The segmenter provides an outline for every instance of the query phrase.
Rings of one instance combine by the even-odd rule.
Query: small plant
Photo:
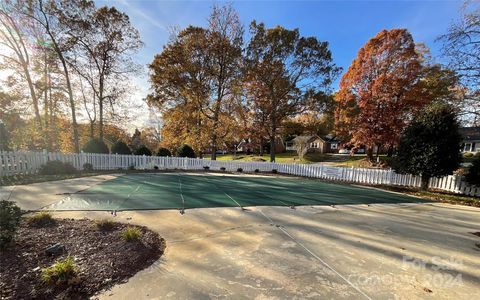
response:
[[[153,168],[155,169],[153,170],[158,170],[159,168],[159,167],[155,165]]]
[[[49,212],[40,212],[38,213],[33,214],[35,215],[30,216],[27,218],[27,222],[30,226],[39,227],[47,226],[52,224],[55,222],[52,216]]]
[[[472,165],[468,168],[468,171],[466,175],[466,181],[471,184],[476,185],[480,185],[480,157],[473,159]]]
[[[126,143],[120,140],[118,140],[112,145],[111,149],[111,153],[116,154],[126,155],[130,155],[132,152],[131,150]]]
[[[40,174],[45,175],[49,175],[68,174],[72,174],[76,173],[76,169],[75,168],[72,164],[67,162],[65,163],[58,160],[52,160],[41,166],[39,170]]]
[[[278,172],[278,170],[276,169],[272,169],[272,173],[275,174],[279,173]]]
[[[89,172],[93,171],[93,165],[90,163],[84,163],[83,166],[83,170]]]
[[[124,240],[128,242],[134,242],[140,240],[142,234],[139,228],[131,226],[129,226],[123,231],[121,235]]]
[[[109,154],[110,152],[108,147],[103,140],[102,140],[98,138],[95,138],[90,140],[86,143],[82,149],[84,153],[92,153]]]
[[[50,284],[59,284],[67,282],[72,279],[76,276],[77,270],[74,260],[71,256],[69,256],[63,260],[58,261],[49,267],[45,268],[41,270],[41,277],[43,282]]]
[[[474,153],[470,152],[467,152],[462,155],[466,158],[470,158],[474,156]]]
[[[112,230],[115,226],[115,224],[113,221],[106,219],[102,219],[100,220],[95,220],[94,223],[95,225],[99,230],[106,231]]]
[[[136,155],[139,155],[152,156],[152,153],[150,149],[144,145],[141,145],[139,148],[134,151],[135,156]]]
[[[4,249],[13,241],[15,233],[20,222],[21,214],[22,214],[21,210],[13,201],[1,200],[0,203],[0,249]]]
[[[211,168],[209,166],[205,166],[202,168],[206,171],[207,171]]]
[[[176,154],[178,157],[182,157],[195,158],[196,156],[194,150],[188,145],[182,145],[177,149]]]
[[[128,168],[128,170],[135,170],[135,166],[134,165],[130,165]]]
[[[170,151],[171,150],[169,150],[165,148],[162,147],[158,149],[157,156],[161,156],[163,157],[170,156],[172,155]]]
[[[237,168],[237,172],[243,172],[243,169],[241,168]]]
[[[255,169],[254,171],[255,173],[259,173],[260,172],[259,169]]]
[[[222,171],[226,171],[226,168],[225,167],[221,167],[220,170]]]

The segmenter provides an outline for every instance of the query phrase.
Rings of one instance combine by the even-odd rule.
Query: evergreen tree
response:
[[[406,128],[401,137],[397,155],[394,162],[394,167],[397,172],[404,173],[408,173],[422,176],[422,189],[428,189],[429,178],[449,175],[458,169],[461,159],[459,151],[462,138],[458,131],[459,127],[455,112],[449,105],[437,102],[428,106],[421,112],[415,116],[411,124]]]

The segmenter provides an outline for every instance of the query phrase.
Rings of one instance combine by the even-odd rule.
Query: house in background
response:
[[[259,145],[255,143],[254,144],[250,138],[246,138],[241,140],[236,147],[236,152],[246,153],[247,154],[258,153],[259,151]],[[286,151],[283,139],[281,137],[277,136],[275,139],[275,153],[279,153]],[[264,144],[262,145],[264,153],[269,153],[270,145],[270,143],[267,136],[264,139]]]
[[[480,152],[480,127],[464,127],[459,129],[459,131],[463,138],[461,148],[461,152]]]
[[[306,152],[333,153],[337,153],[339,149],[340,141],[336,137],[332,135],[328,135],[321,137],[317,135],[299,135],[290,141],[286,143],[285,147],[287,151],[296,151],[299,145],[303,145],[306,149],[305,148]]]

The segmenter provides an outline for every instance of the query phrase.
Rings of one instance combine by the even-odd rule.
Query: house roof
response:
[[[321,137],[317,135],[313,134],[315,135],[300,135],[291,140],[292,142],[297,143],[307,143],[312,142],[317,139],[319,139],[325,142],[332,143],[339,143],[340,141],[335,136],[331,134]]]
[[[308,143],[321,138],[317,135],[300,135],[291,140],[295,143]]]
[[[337,137],[332,134],[329,134],[325,136],[324,135],[323,139],[328,142],[333,143],[339,143],[340,141]]]
[[[469,141],[480,140],[480,127],[464,127],[459,129],[459,132],[462,136],[464,141]]]

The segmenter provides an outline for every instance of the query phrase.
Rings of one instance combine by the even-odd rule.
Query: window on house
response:
[[[336,143],[332,143],[331,145],[331,149],[336,150],[338,145]]]
[[[469,143],[465,143],[464,151],[467,152],[471,151],[471,144]]]
[[[318,148],[318,143],[314,142],[312,142],[310,146],[312,148]]]

